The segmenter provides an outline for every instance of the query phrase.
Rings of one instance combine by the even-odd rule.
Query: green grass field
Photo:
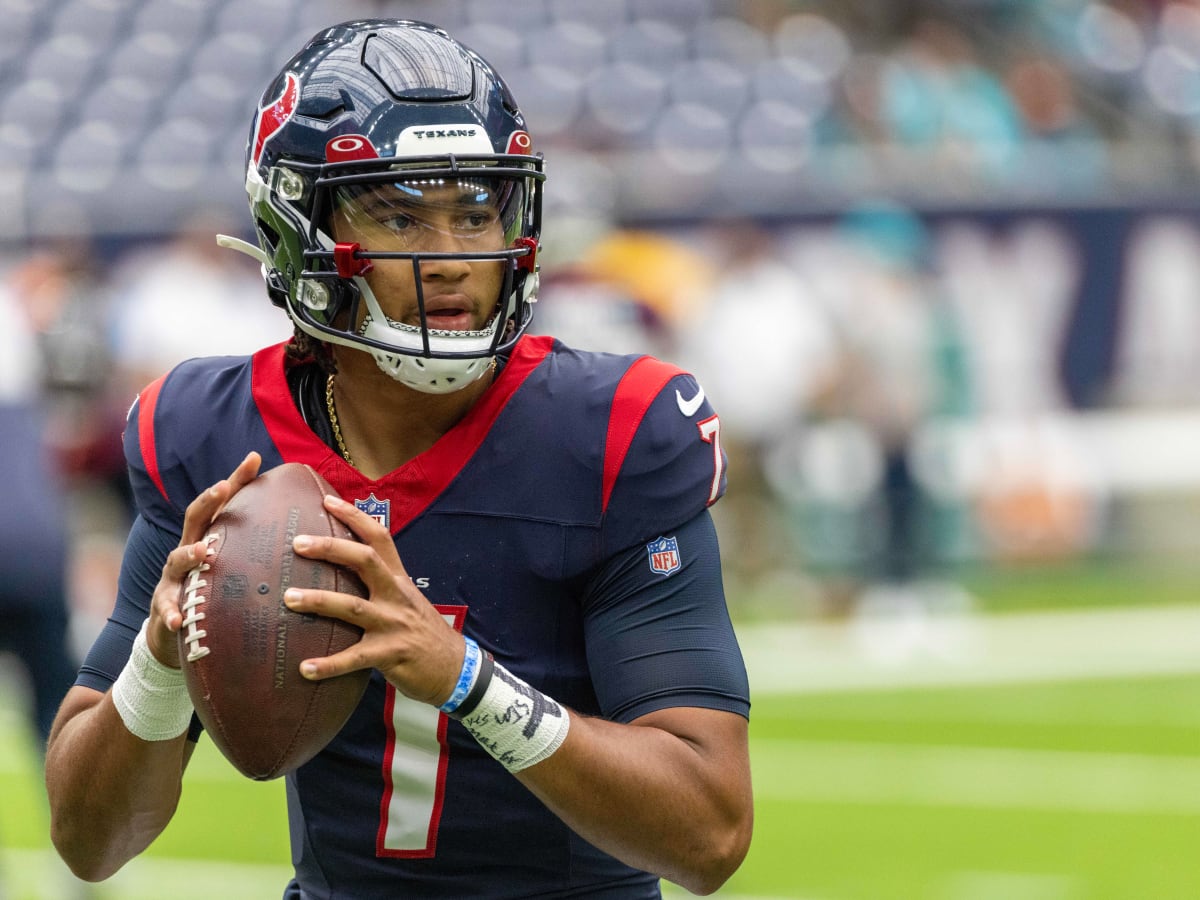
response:
[[[952,634],[968,637],[969,653],[947,656],[938,640],[913,641],[908,628],[904,653],[878,654],[878,642],[830,630],[755,625],[743,633],[755,694],[752,728],[757,830],[749,858],[720,896],[833,900],[1196,900],[1200,885],[1200,626],[1200,607],[1178,604],[1132,610],[1101,601],[1092,608],[1056,615],[1018,614],[973,618]],[[40,780],[23,722],[4,690],[0,708],[0,849],[9,900],[60,900],[88,896],[102,900],[275,899],[287,878],[282,783],[257,784],[238,777],[205,741],[189,770],[181,813],[146,855],[89,893],[78,893],[49,850]],[[1053,587],[1072,597],[1070,581],[1058,572]],[[1087,579],[1080,589],[1102,593],[1099,580]],[[1027,574],[1021,592],[1037,587]],[[1031,608],[1014,599],[1010,609]]]

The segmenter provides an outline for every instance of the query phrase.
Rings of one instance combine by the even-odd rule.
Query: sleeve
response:
[[[720,421],[695,377],[671,365],[645,356],[631,366],[617,386],[610,409],[603,462],[602,551],[604,558],[641,544],[692,518],[716,502],[726,490],[726,457],[720,441]]]
[[[247,356],[187,360],[143,389],[129,411],[124,436],[124,449],[131,489],[139,514],[157,527],[180,535],[186,508],[201,491],[229,474],[250,448],[260,449],[267,461],[274,446],[258,413],[251,383],[251,360]]]
[[[132,526],[125,548],[114,609],[83,662],[76,683],[100,691],[107,691],[125,666],[131,652],[132,644],[143,622],[149,614],[150,601],[161,574],[166,555],[178,545],[178,539],[139,516]]]
[[[724,597],[716,532],[710,515],[704,510],[689,521],[657,539],[616,554],[592,576],[584,596],[585,636],[589,668],[600,707],[605,717],[625,723],[657,709],[690,706],[730,711],[748,717],[750,707],[748,677]]]
[[[129,474],[129,483],[140,515],[162,527],[169,522],[183,522],[183,507],[169,497],[158,463],[159,447],[154,425],[154,416],[162,390],[170,372],[144,388],[130,408],[125,427],[125,461]]]

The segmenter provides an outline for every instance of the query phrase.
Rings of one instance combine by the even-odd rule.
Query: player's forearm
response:
[[[51,815],[51,838],[60,855],[76,875],[91,882],[106,879],[143,850],[160,834],[172,817],[180,797],[182,773],[187,757],[186,735],[163,741],[146,742],[127,731],[108,694],[57,725],[47,749],[45,775]]]
[[[655,873],[697,894],[708,894],[718,889],[739,866],[749,847],[753,816],[748,765],[740,752],[729,753],[745,739],[735,733],[745,725],[732,715],[716,714],[705,717],[718,728],[731,732],[714,741],[693,742],[652,724],[620,725],[598,719],[573,717],[569,735],[559,750],[546,760],[516,774],[519,779],[570,827],[590,842],[628,864]]]

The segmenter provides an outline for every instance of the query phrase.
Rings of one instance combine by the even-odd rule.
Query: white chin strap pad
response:
[[[372,354],[380,369],[392,378],[417,391],[433,394],[447,394],[460,390],[478,379],[488,371],[492,358],[452,359],[433,359],[396,354],[390,354],[376,350]]]
[[[487,372],[492,362],[491,355],[475,358],[430,358],[402,353],[391,353],[377,348],[370,351],[380,369],[390,377],[417,391],[433,394],[449,394],[466,387]],[[354,280],[367,306],[368,314],[360,329],[360,333],[386,344],[419,350],[423,342],[420,329],[390,321],[383,311],[371,288],[364,278],[357,276]],[[430,333],[430,343],[433,351],[472,352],[487,352],[493,342],[496,327],[501,327],[501,316],[497,315],[484,330],[475,332],[460,332],[434,331]]]

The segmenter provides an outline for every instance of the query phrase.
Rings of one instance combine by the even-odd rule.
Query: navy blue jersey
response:
[[[576,352],[549,337],[523,337],[490,389],[434,447],[380,480],[369,480],[346,463],[306,425],[287,387],[283,344],[250,356],[188,361],[145,390],[132,410],[124,441],[140,518],[130,538],[116,612],[81,671],[80,682],[104,691],[121,669],[168,550],[178,542],[185,507],[200,491],[228,475],[250,449],[262,453],[264,471],[285,461],[309,463],[345,498],[387,523],[409,574],[445,617],[515,674],[575,711],[625,722],[659,709],[689,705],[749,714],[748,684],[722,592],[716,536],[706,508],[723,494],[725,466],[717,418],[693,377],[657,359]],[[286,780],[296,880],[287,896],[308,898],[458,897],[658,897],[658,880],[621,864],[578,837],[484,751],[459,723],[398,693],[376,671],[360,706],[334,742]]]

